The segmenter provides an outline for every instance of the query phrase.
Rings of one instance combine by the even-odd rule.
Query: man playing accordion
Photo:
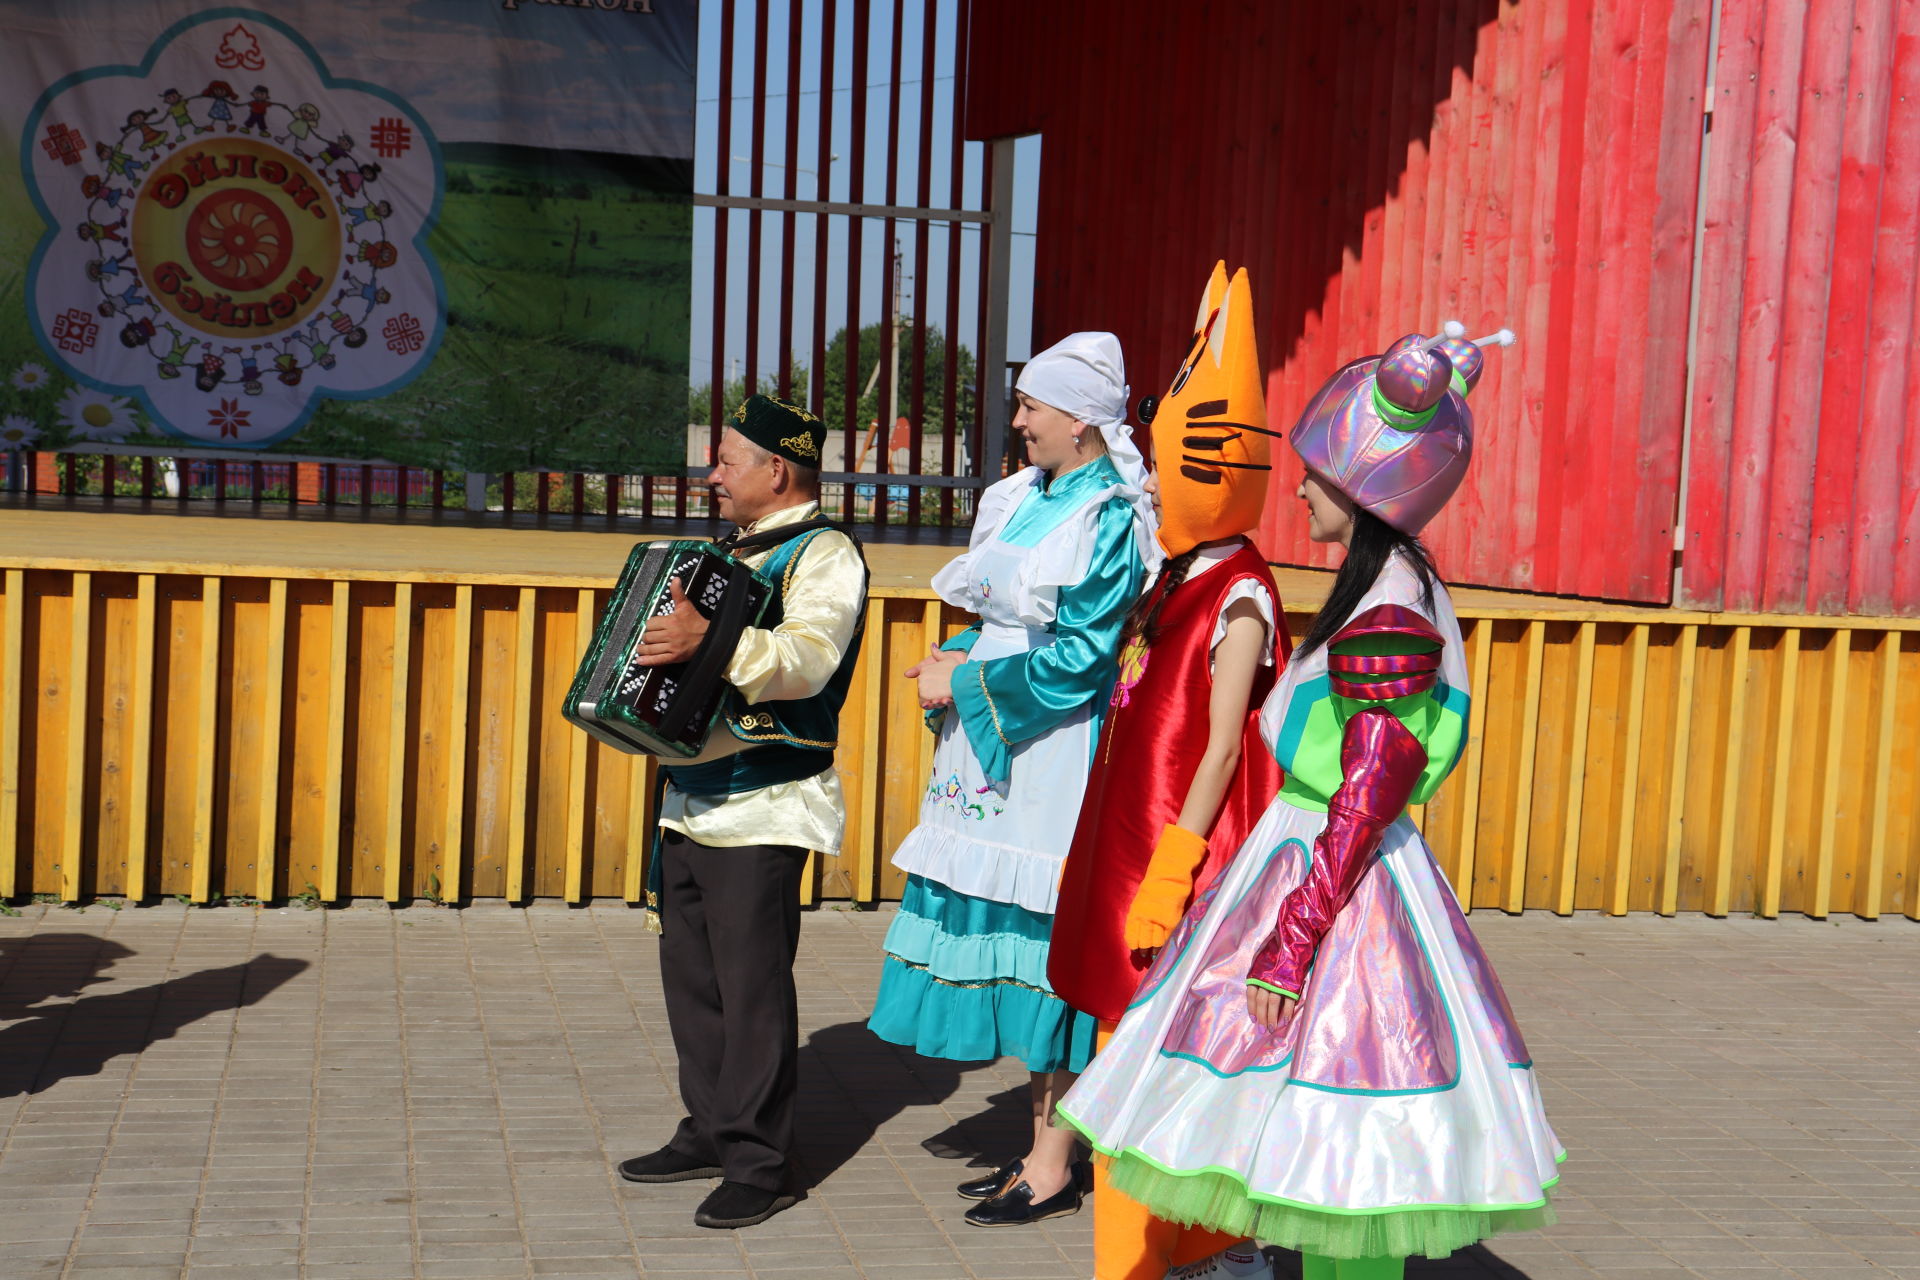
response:
[[[796,1201],[790,1171],[799,1030],[792,970],[799,930],[800,881],[809,848],[828,856],[840,850],[846,810],[833,762],[838,720],[857,658],[867,591],[867,569],[857,542],[819,518],[819,466],[827,430],[804,407],[756,394],[734,413],[709,480],[720,514],[738,527],[718,544],[771,580],[774,592],[758,625],[743,630],[725,669],[726,707],[701,753],[688,761],[660,762],[667,779],[661,807],[660,896],[662,982],[686,1115],[665,1147],[619,1165],[623,1178],[644,1184],[722,1177],[694,1215],[698,1225],[724,1229],[756,1225]],[[710,624],[674,585],[675,609],[648,622],[638,652],[644,665],[682,664],[693,657]],[[769,546],[777,532],[804,525],[806,529]]]

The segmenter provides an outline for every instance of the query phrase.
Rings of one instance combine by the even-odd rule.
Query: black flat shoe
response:
[[[724,1181],[705,1198],[694,1214],[695,1225],[716,1229],[736,1229],[757,1225],[796,1203],[798,1196],[775,1192],[731,1181]]]
[[[646,1184],[658,1184],[705,1178],[721,1177],[723,1170],[719,1167],[680,1153],[669,1145],[653,1153],[624,1161],[617,1167],[621,1177],[627,1181]]]
[[[986,1175],[958,1185],[955,1192],[963,1198],[970,1200],[986,1200],[998,1195],[1007,1188],[1011,1180],[1022,1172],[1023,1160],[1017,1159],[995,1169]]]
[[[1029,1184],[1023,1179],[1017,1181],[1005,1191],[967,1211],[964,1218],[971,1226],[996,1227],[1025,1225],[1053,1217],[1069,1215],[1078,1212],[1082,1203],[1082,1194],[1075,1180],[1070,1178],[1062,1190],[1042,1201],[1035,1202]]]

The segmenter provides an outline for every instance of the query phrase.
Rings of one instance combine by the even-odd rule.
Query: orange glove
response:
[[[1123,933],[1125,944],[1133,950],[1150,950],[1162,946],[1183,915],[1196,877],[1209,849],[1205,838],[1171,822],[1165,826],[1129,910]]]

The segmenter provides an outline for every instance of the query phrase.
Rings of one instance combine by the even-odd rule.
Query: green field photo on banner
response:
[[[455,471],[672,471],[684,464],[691,257],[695,7],[594,11],[407,3],[292,4],[268,13],[225,7],[81,0],[54,10],[0,0],[0,162],[23,181],[0,185],[0,449],[212,448],[384,462]]]

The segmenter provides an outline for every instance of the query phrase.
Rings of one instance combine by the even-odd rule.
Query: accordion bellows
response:
[[[562,717],[599,740],[628,753],[690,758],[699,754],[722,708],[727,688],[723,675],[743,629],[757,624],[772,593],[770,584],[750,567],[701,541],[659,541],[636,546],[624,567],[562,706]],[[674,578],[711,625],[699,651],[685,663],[656,666],[638,665],[638,650],[647,620],[672,611],[670,584]]]

